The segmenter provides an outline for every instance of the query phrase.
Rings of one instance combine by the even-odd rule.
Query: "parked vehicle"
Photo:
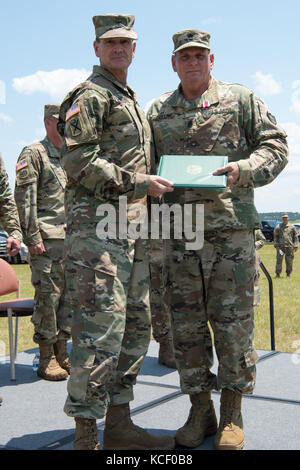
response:
[[[6,244],[8,236],[7,232],[0,230],[0,257],[13,264],[17,264],[26,263],[28,262],[28,249],[26,245],[22,242],[21,243],[21,247],[18,254],[17,255],[12,257],[7,254],[6,248]]]
[[[298,234],[298,238],[300,242],[300,224],[299,223],[296,223],[292,224],[296,227]]]
[[[273,234],[274,230],[274,228],[282,221],[274,220],[262,220],[261,223],[261,229],[263,234],[267,240],[268,241],[272,242],[274,238]]]

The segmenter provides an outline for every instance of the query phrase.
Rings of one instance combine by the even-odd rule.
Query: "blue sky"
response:
[[[15,164],[22,147],[44,137],[43,116],[43,104],[60,102],[67,91],[87,76],[97,60],[93,51],[94,30],[92,22],[92,15],[108,13],[132,13],[136,16],[135,29],[139,36],[135,58],[128,75],[128,82],[137,92],[140,104],[144,109],[153,98],[178,86],[178,78],[171,68],[172,35],[181,29],[194,28],[205,30],[211,33],[211,48],[215,55],[214,77],[223,81],[240,83],[248,87],[263,99],[280,124],[288,134],[290,150],[290,163],[274,183],[256,190],[255,200],[258,211],[300,211],[300,90],[299,31],[300,3],[295,0],[264,0],[248,2],[240,2],[236,0],[203,2],[196,0],[187,2],[176,0],[153,0],[148,2],[133,0],[111,0],[108,7],[103,8],[104,2],[92,0],[53,0],[49,2],[16,0],[12,2],[1,2],[0,55],[0,151],[3,156],[12,188],[15,180]]]

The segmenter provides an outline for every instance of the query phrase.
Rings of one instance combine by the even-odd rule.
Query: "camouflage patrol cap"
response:
[[[188,29],[189,30],[183,30],[178,32],[173,35],[174,49],[173,54],[185,48],[190,47],[199,47],[203,48],[210,49],[210,44],[209,42],[210,38],[210,34],[204,31]]]
[[[59,105],[47,104],[44,108],[44,119],[50,118],[52,117],[59,118],[59,113],[60,107]]]
[[[104,15],[98,15],[93,17],[93,21],[95,29],[96,38],[113,38],[118,37],[134,39],[134,40],[138,39],[136,32],[132,29],[135,19],[134,15],[108,14]]]

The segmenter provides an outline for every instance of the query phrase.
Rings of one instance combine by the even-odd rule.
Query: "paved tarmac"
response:
[[[0,408],[0,449],[15,450],[72,450],[74,434],[74,420],[64,414],[63,409],[66,396],[66,382],[51,382],[40,379],[32,369],[32,362],[36,349],[18,353],[16,361],[16,381],[10,381],[9,357],[4,358],[0,363],[0,380],[3,402]],[[257,367],[257,383],[254,395],[244,396],[242,405],[245,437],[245,450],[300,450],[300,355],[272,351],[258,350],[259,360]],[[131,414],[135,423],[153,433],[165,433],[172,435],[183,425],[187,418],[190,406],[189,398],[180,392],[178,372],[158,364],[158,344],[152,340],[135,388],[135,398],[131,405]],[[213,437],[208,437],[196,450],[213,450]],[[220,396],[219,392],[212,392],[218,419]],[[98,420],[98,424],[100,443],[102,440],[104,421]],[[217,369],[217,360],[213,369]],[[175,450],[181,452],[179,447]]]

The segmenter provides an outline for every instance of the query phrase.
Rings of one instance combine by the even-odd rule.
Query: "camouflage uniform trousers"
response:
[[[252,393],[255,385],[257,355],[253,347],[254,323],[253,295],[255,271],[255,253],[253,232],[246,230],[210,232],[205,233],[204,247],[199,251],[185,250],[185,240],[170,240],[168,253],[170,302],[176,362],[180,377],[182,393],[192,394],[215,389],[229,388],[241,393]],[[210,371],[213,364],[212,336],[208,325],[208,321],[213,331],[214,344],[219,363],[217,376]]]
[[[275,269],[276,275],[280,275],[282,271],[283,258],[285,257],[286,271],[287,275],[291,274],[293,267],[294,253],[294,249],[291,247],[280,247],[280,250],[285,254],[281,255],[280,255],[279,251],[277,251],[276,258],[276,267]]]
[[[152,333],[155,340],[160,343],[161,342],[168,339],[172,339],[171,321],[170,316],[170,311],[166,288],[166,278],[167,272],[165,262],[166,264],[166,246],[163,240],[159,239],[158,240],[152,239],[150,241],[150,277],[151,281],[150,296],[151,317],[152,327]]]
[[[260,276],[260,264],[261,260],[259,255],[256,251],[255,270],[254,287],[253,306],[258,306],[260,302],[260,286],[259,282]]]
[[[35,306],[31,321],[34,326],[34,333],[33,340],[39,344],[52,344],[59,340],[66,340],[70,339],[71,327],[70,314],[66,308],[64,300],[64,239],[48,239],[43,241],[46,252],[40,255],[30,255],[29,259],[32,276],[31,280],[35,290]]]
[[[104,418],[109,404],[116,405],[127,403],[133,399],[133,387],[149,346],[151,327],[149,299],[149,240],[99,240],[94,236],[82,237],[74,243],[72,236],[67,258],[66,275],[67,301],[71,307],[73,316],[72,327],[71,373],[68,382],[68,395],[64,409],[65,413],[71,417],[94,418]]]

